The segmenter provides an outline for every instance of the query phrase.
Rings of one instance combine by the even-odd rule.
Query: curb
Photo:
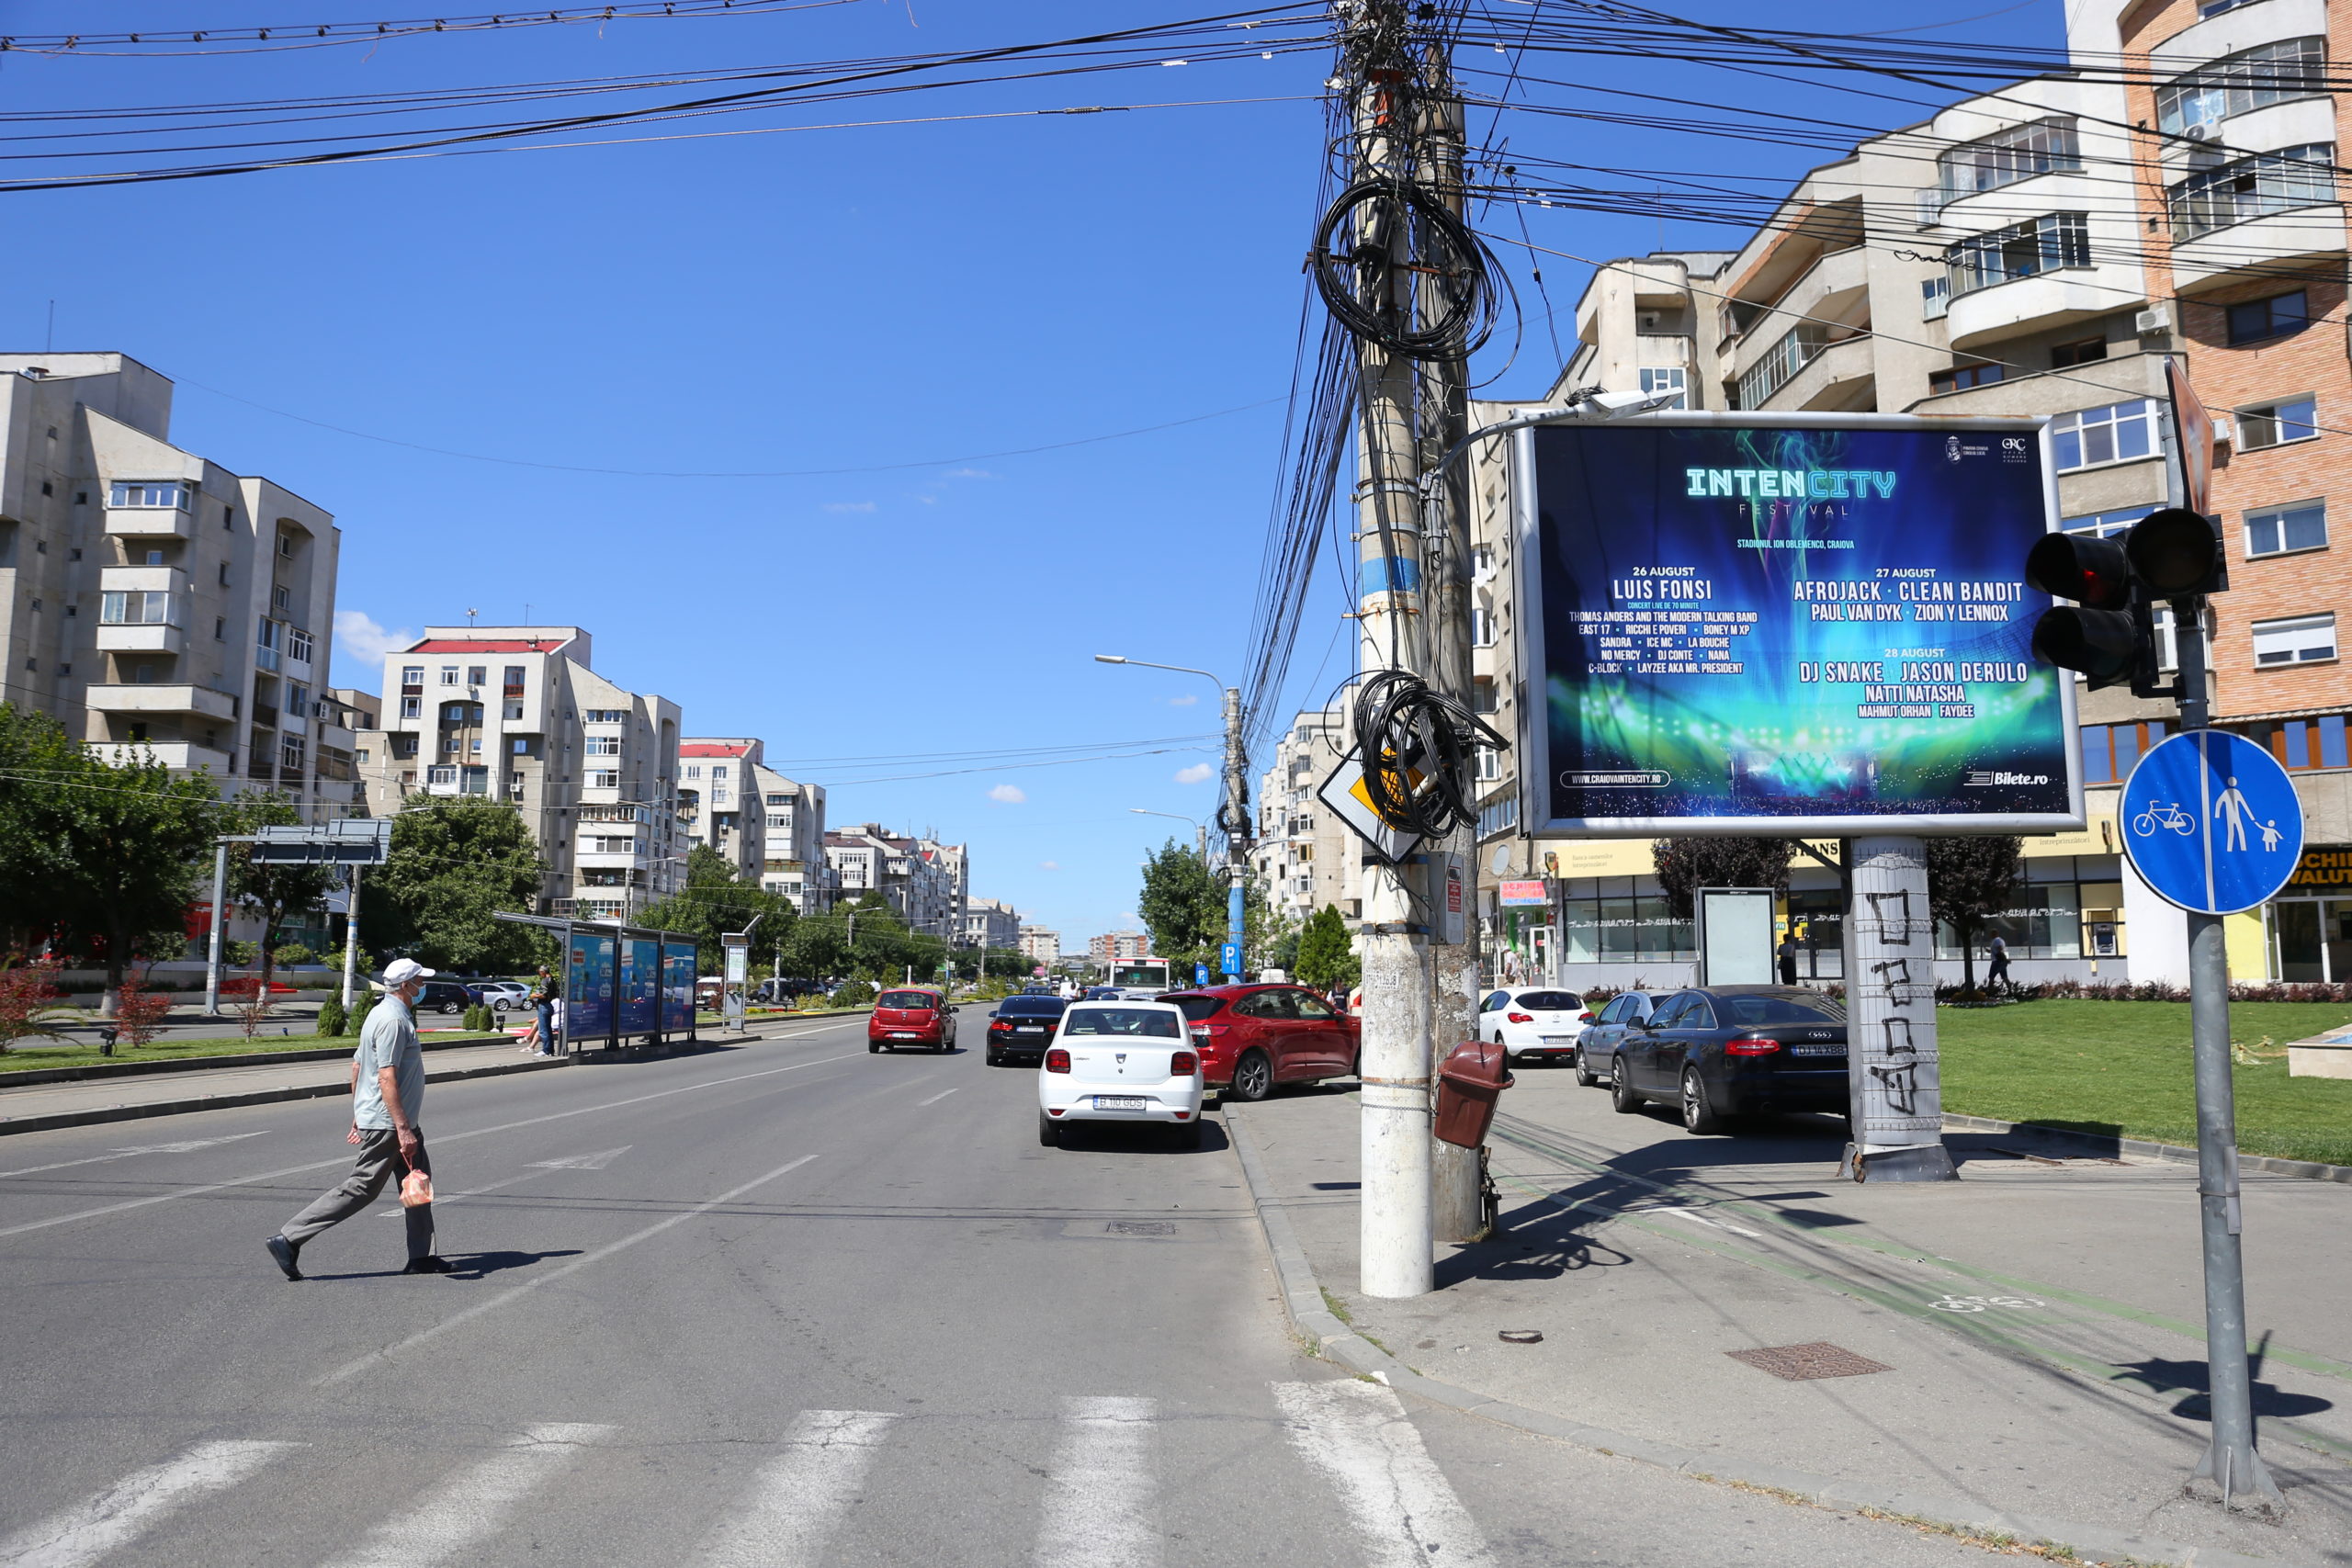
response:
[[[1418,1373],[1355,1331],[1331,1312],[1287,1213],[1268,1197],[1272,1190],[1243,1118],[1229,1103],[1222,1107],[1227,1133],[1241,1166],[1272,1260],[1284,1311],[1294,1329],[1317,1354],[1396,1390],[1461,1413],[1608,1456],[1630,1459],[1702,1480],[1746,1484],[1832,1508],[1886,1515],[1977,1535],[2004,1536],[2068,1552],[2075,1559],[2181,1568],[2292,1568],[2287,1564],[2207,1547],[2143,1537],[2116,1529],[2014,1514],[1960,1500],[1912,1494],[1657,1442],[1479,1394]]]
[[[196,1096],[187,1099],[0,1120],[0,1136],[310,1099],[345,1096],[351,1091],[347,1083],[323,1082],[226,1094]],[[569,1057],[491,1064],[426,1072],[425,1082],[432,1083],[548,1070],[571,1065]]]
[[[1945,1128],[2001,1133],[2016,1132],[2086,1144],[2107,1153],[2127,1153],[2179,1163],[2196,1164],[2199,1155],[2195,1147],[2107,1135],[2031,1122],[2020,1123],[1946,1111],[1943,1117]],[[2240,1169],[2352,1185],[2352,1167],[2241,1154],[2238,1162]]]
[[[198,1071],[349,1058],[356,1045],[356,1034],[345,1043],[312,1048],[162,1059],[150,1062],[96,1063],[67,1067],[34,1068],[0,1074],[0,1104],[9,1090],[63,1082],[77,1082]],[[420,1037],[420,1048],[424,1051],[476,1047],[498,1043],[495,1036],[475,1036],[458,1040],[436,1040]]]

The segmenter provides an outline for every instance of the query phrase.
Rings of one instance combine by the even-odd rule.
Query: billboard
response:
[[[661,1029],[658,1007],[658,995],[662,978],[657,962],[658,941],[650,937],[623,936],[620,940],[620,967],[617,1006],[618,1032],[623,1034],[650,1034]]]
[[[613,1032],[616,938],[577,931],[571,934],[564,1032],[569,1041],[609,1036]]]
[[[1686,833],[2051,832],[2084,825],[2071,676],[2031,657],[2031,624],[2051,601],[2022,582],[2024,555],[2055,520],[2055,488],[2042,422],[1870,415],[1663,413],[1627,422],[1544,425],[1518,433],[1515,457],[1521,651],[1522,830],[1589,837]]]

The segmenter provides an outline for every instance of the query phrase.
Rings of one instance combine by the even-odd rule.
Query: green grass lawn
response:
[[[300,1032],[282,1036],[274,1032],[280,1025],[270,1025],[270,1032],[250,1039],[241,1035],[201,1038],[173,1037],[139,1048],[119,1043],[111,1056],[102,1055],[96,1043],[17,1045],[0,1056],[0,1075],[35,1069],[132,1062],[161,1062],[190,1057],[356,1046],[356,1034],[323,1038]],[[427,1037],[436,1042],[449,1039],[492,1041],[507,1037],[501,1034],[465,1035],[435,1032]]]
[[[1938,1021],[1945,1108],[1952,1112],[2068,1127],[2186,1145],[2196,1142],[2188,1005],[2177,1003],[2048,999],[1986,1008],[1939,1008]],[[2246,1153],[2352,1166],[2352,1081],[2289,1077],[2284,1049],[2287,1043],[2352,1022],[2352,1004],[2236,1003],[2231,1007],[2232,1035],[2258,1063],[2233,1068],[2239,1148]]]

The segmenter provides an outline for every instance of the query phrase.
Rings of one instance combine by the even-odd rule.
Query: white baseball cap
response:
[[[384,973],[384,984],[395,987],[405,984],[412,980],[434,977],[437,972],[419,964],[415,960],[403,958],[395,961],[387,967]]]

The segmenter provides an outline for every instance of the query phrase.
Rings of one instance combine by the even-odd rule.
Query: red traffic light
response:
[[[2091,610],[2116,611],[2126,609],[2132,597],[2132,563],[2122,544],[2088,535],[2056,533],[2046,535],[2032,546],[2026,559],[2024,575],[2028,584],[2056,598],[2070,600]]]
[[[2225,563],[2217,521],[2182,507],[2156,510],[2132,525],[2123,546],[2129,564],[2153,597],[2168,599],[2227,590]]]

